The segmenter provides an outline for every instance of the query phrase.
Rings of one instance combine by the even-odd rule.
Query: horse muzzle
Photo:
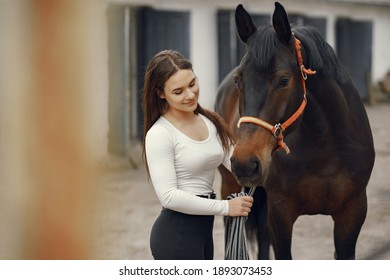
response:
[[[246,158],[242,160],[239,159],[233,155],[231,159],[231,166],[232,172],[236,178],[237,182],[243,187],[254,187],[263,186],[265,182],[268,177],[271,158],[268,156],[266,160],[262,159],[255,155]]]
[[[254,156],[249,158],[242,161],[237,160],[234,156],[231,160],[231,165],[232,171],[236,178],[239,184],[244,187],[255,187],[261,181],[262,177],[262,167],[261,162],[258,157]]]

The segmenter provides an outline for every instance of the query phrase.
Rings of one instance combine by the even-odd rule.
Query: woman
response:
[[[233,144],[233,137],[220,117],[215,113],[204,109],[198,104],[199,92],[198,82],[192,68],[192,64],[182,55],[175,51],[170,50],[160,52],[151,59],[146,70],[143,94],[144,124],[144,136],[143,157],[155,191],[163,207],[160,215],[155,222],[152,229],[150,243],[154,259],[213,259],[213,242],[212,233],[214,221],[214,215],[247,216],[252,206],[253,198],[249,196],[238,197],[230,200],[216,200],[213,190],[213,183],[216,168],[222,164],[230,171],[230,149]]]

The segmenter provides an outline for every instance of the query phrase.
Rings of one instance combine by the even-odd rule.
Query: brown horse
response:
[[[314,28],[306,27],[291,29],[288,17],[282,5],[276,3],[271,26],[257,28],[246,10],[240,4],[236,10],[236,24],[239,36],[248,48],[239,66],[233,70],[221,84],[218,94],[215,109],[234,129],[237,141],[232,158],[232,171],[238,181],[238,185],[222,171],[223,180],[222,193],[226,194],[244,187],[257,187],[255,194],[255,204],[248,223],[249,228],[255,222],[255,232],[251,236],[257,237],[260,258],[267,258],[270,239],[276,259],[292,259],[291,246],[293,225],[299,216],[320,214],[332,216],[334,223],[335,259],[354,259],[357,240],[366,217],[367,205],[366,187],[370,178],[375,156],[371,130],[365,109],[351,78],[338,61],[334,52]]]

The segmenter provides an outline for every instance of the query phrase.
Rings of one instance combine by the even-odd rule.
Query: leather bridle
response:
[[[294,114],[284,122],[273,125],[267,122],[255,117],[247,116],[241,117],[238,122],[237,127],[239,127],[243,123],[252,123],[264,128],[270,132],[277,140],[278,145],[277,150],[284,148],[287,154],[291,153],[288,147],[284,141],[284,136],[283,134],[287,128],[291,125],[300,117],[303,112],[305,108],[307,103],[306,92],[306,83],[307,75],[313,75],[317,72],[310,69],[306,69],[303,63],[302,55],[301,50],[301,44],[300,40],[296,38],[293,33],[293,37],[295,38],[295,47],[298,66],[301,74],[301,80],[303,91],[303,100],[301,104]]]

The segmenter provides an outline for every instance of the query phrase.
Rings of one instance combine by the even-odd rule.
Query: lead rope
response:
[[[249,254],[247,249],[246,240],[245,228],[244,227],[248,217],[239,216],[241,217],[225,217],[225,253],[224,260],[249,260]],[[246,196],[248,195],[253,196],[256,188],[250,188],[248,193],[243,191],[239,193],[235,193],[228,196],[227,199],[228,200],[241,196]]]

